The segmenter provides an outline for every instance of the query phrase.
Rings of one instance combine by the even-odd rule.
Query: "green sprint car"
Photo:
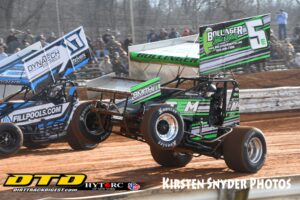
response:
[[[163,166],[174,167],[182,167],[189,163],[193,156],[203,155],[224,159],[229,168],[241,172],[256,172],[263,166],[266,155],[266,144],[263,133],[259,129],[252,127],[239,126],[240,121],[239,106],[239,87],[235,80],[229,79],[201,77],[193,78],[178,77],[173,80],[161,85],[159,77],[135,85],[138,81],[114,77],[106,80],[107,85],[111,85],[110,81],[115,83],[121,80],[122,90],[115,87],[112,89],[106,88],[104,84],[99,88],[92,87],[88,88],[89,90],[101,92],[101,98],[95,102],[92,111],[96,116],[98,126],[94,129],[102,129],[101,135],[89,135],[90,139],[102,141],[101,137],[112,132],[112,126],[120,127],[113,129],[115,133],[135,140],[144,141],[149,144],[153,158],[159,164]],[[128,91],[124,90],[125,85],[132,85]]]

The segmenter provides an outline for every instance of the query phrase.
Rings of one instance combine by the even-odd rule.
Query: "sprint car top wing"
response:
[[[86,37],[83,28],[79,27],[48,45],[42,48],[37,48],[25,49],[18,53],[2,61],[0,65],[0,83],[4,84],[25,85],[30,86],[33,91],[37,93],[43,90],[45,86],[55,82],[59,79],[70,74],[84,66],[90,61],[91,57]],[[12,62],[6,60],[8,59]]]
[[[154,63],[165,64],[169,64],[182,65],[192,67],[199,67],[199,51],[198,34],[194,35],[172,39],[161,41],[150,43],[131,46],[129,47],[130,53],[130,59],[133,61]]]
[[[270,57],[270,15],[268,14],[263,15],[246,18],[209,25],[201,26],[199,29],[199,34],[150,43],[131,46],[129,48],[131,62],[138,62],[147,63],[150,65],[145,67],[141,65],[134,68],[131,66],[132,71],[130,73],[136,75],[141,67],[143,72],[146,68],[149,72],[154,66],[158,64],[162,66],[169,65],[168,72],[171,72],[173,68],[178,71],[174,66],[193,67],[198,68],[198,72],[202,75],[214,74],[224,70],[232,69],[246,63],[264,62],[266,58]],[[149,73],[152,78],[155,73]],[[190,75],[194,75],[189,69]],[[164,76],[168,76],[167,72]],[[156,68],[155,68],[155,70],[161,70]]]
[[[29,85],[29,81],[26,75],[24,68],[24,64],[22,61],[22,59],[28,56],[41,49],[42,49],[42,46],[40,42],[37,42],[30,46],[0,61],[0,84],[15,85]]]

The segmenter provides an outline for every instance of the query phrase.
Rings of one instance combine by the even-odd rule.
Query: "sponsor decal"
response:
[[[81,64],[83,66],[88,63],[90,56],[88,45],[83,29],[84,28],[80,27],[60,38],[36,52],[22,59],[24,66],[27,78],[31,84],[31,88],[37,93],[44,89],[43,84],[46,85],[53,83],[58,79],[64,76],[65,72],[71,73],[75,71],[75,66]],[[53,72],[55,71],[58,72],[57,74]]]
[[[130,52],[130,59],[135,61],[146,62],[152,62],[163,63],[161,62],[170,63],[184,65],[190,66],[192,67],[199,66],[199,59],[197,58],[182,57],[170,56],[161,55],[149,54],[140,53],[134,52]]]
[[[3,185],[5,187],[13,187],[13,192],[75,192],[81,190],[93,190],[91,191],[98,190],[140,190],[141,185],[135,182],[86,182],[87,175],[78,173],[62,173],[64,174],[56,173],[38,173],[34,174],[24,173],[10,173],[7,178]]]
[[[174,112],[174,109],[172,108],[167,107],[165,108],[159,108],[158,113],[159,111],[160,116],[163,112],[169,112],[167,111]],[[176,112],[176,111],[175,110],[175,112]]]
[[[184,112],[197,112],[199,106],[199,102],[188,102],[184,110]]]
[[[237,36],[242,35],[243,33],[243,26],[236,26],[238,27],[227,28],[219,30],[213,31],[210,29],[206,31],[207,33],[207,40],[208,42],[213,41],[213,39],[217,40],[219,36],[220,38],[221,36],[221,40],[219,38],[219,41],[225,40],[231,39],[232,35]],[[227,37],[231,37],[229,38],[227,39]]]
[[[144,82],[132,87],[131,88],[132,101],[134,104],[139,103],[141,103],[159,96],[161,95],[160,84],[160,78],[158,77],[145,82]]]
[[[24,113],[17,114],[12,116],[13,122],[17,123],[22,122],[23,122],[27,121],[41,118],[53,115],[62,113],[63,109],[62,105],[58,105],[51,107],[33,111]]]
[[[269,14],[263,15],[225,22],[209,25],[201,26],[199,30],[200,56],[200,74],[206,75],[219,72],[220,71],[236,67],[246,63],[255,63],[264,62],[266,58],[270,57],[270,25],[271,19]]]
[[[190,115],[201,115],[205,116],[208,115],[209,109],[210,98],[204,98],[202,99],[168,99],[166,103],[177,109],[176,110],[183,116]]]
[[[48,186],[52,183],[53,184],[54,182],[56,186],[79,186],[84,183],[87,177],[85,174],[24,174],[12,173],[14,174],[9,174],[6,180],[3,185],[3,186],[7,187],[26,186],[34,185],[35,186]],[[36,181],[34,184],[32,182]]]
[[[140,189],[140,185],[136,183],[129,183],[128,185],[128,189],[131,190],[139,190]]]
[[[174,141],[170,143],[161,141],[158,141],[158,145],[159,145],[165,148],[175,147],[177,144],[175,140]]]
[[[27,66],[26,66],[29,73],[33,73],[41,68],[48,68],[49,66],[50,65],[61,58],[60,52],[58,48],[54,48],[44,54],[43,54],[39,57],[34,62]]]
[[[127,188],[127,185],[131,183],[121,182],[87,182],[78,189],[80,190],[129,190],[129,188]]]
[[[11,122],[15,123],[20,126],[20,125],[24,125],[41,122],[41,119],[48,120],[54,119],[60,117],[65,113],[66,113],[68,108],[70,108],[70,102],[65,103],[56,105],[52,103],[44,104],[36,106],[30,106],[25,108],[17,109],[16,109],[7,115],[11,120]],[[1,122],[4,122],[4,119],[1,119]]]
[[[22,81],[12,80],[0,80],[0,84],[14,85],[19,85],[21,82]]]
[[[87,57],[85,53],[81,54],[72,59],[72,62],[74,66],[86,59]]]
[[[78,187],[78,190],[114,190],[140,190],[141,186],[140,184],[133,182],[87,182]]]

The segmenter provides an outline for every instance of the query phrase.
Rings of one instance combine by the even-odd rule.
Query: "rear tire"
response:
[[[111,121],[109,117],[111,116],[101,116],[97,113],[93,112],[91,112],[91,108],[93,107],[92,103],[88,102],[87,102],[80,105],[79,105],[75,112],[70,125],[69,124],[69,128],[70,132],[76,135],[80,135],[84,137],[83,138],[90,143],[97,143],[101,142],[105,140],[110,136],[112,129]]]
[[[86,102],[79,105],[75,111],[73,117],[69,126],[68,129],[67,137],[67,141],[71,148],[75,150],[91,150],[97,147],[98,145],[98,141],[93,141],[88,138],[87,139],[87,135],[92,134],[90,130],[86,127],[86,116],[90,113],[90,109],[92,105],[90,102]]]
[[[13,124],[9,123],[1,123],[0,126],[0,156],[2,156],[6,157],[11,156],[17,153],[20,149],[23,144],[23,134],[20,128],[17,126]]]
[[[252,127],[237,127],[233,129],[233,132],[226,136],[223,147],[223,151],[224,159],[226,163],[229,168],[235,171],[240,172],[254,173],[261,169],[265,161],[267,149],[266,146],[266,142],[262,131],[256,128]]]
[[[153,158],[156,162],[162,166],[168,167],[172,167],[176,168],[179,167],[183,167],[187,165],[192,159],[193,156],[189,154],[185,154],[173,151],[174,150],[161,150],[153,148],[150,148],[151,153]]]
[[[98,145],[98,143],[94,143],[90,142],[90,144],[88,141],[84,141],[84,138],[81,138],[81,136],[77,136],[73,135],[68,137],[68,143],[70,147],[74,150],[91,150],[97,147]]]
[[[141,127],[141,131],[143,134],[144,138],[149,145],[154,148],[164,150],[169,150],[173,149],[180,144],[183,138],[184,134],[184,125],[183,120],[178,111],[174,108],[168,105],[157,105],[159,106],[154,106],[149,109],[145,113]]]

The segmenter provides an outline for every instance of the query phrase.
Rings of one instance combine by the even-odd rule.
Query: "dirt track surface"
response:
[[[66,197],[104,194],[108,192],[91,191],[71,193],[12,193],[9,188],[4,188],[2,185],[6,178],[8,173],[83,173],[88,175],[88,181],[96,181],[100,182],[109,181],[132,181],[142,183],[142,189],[158,185],[162,182],[162,177],[177,178],[193,178],[206,179],[210,177],[214,179],[222,178],[226,179],[233,178],[266,177],[292,175],[300,174],[300,110],[290,112],[283,112],[242,115],[242,125],[246,125],[258,127],[264,131],[266,137],[268,150],[267,159],[264,166],[258,173],[254,174],[235,173],[227,168],[223,160],[216,160],[205,156],[196,158],[184,168],[176,169],[163,168],[154,162],[150,154],[149,148],[147,144],[114,135],[95,149],[91,151],[74,152],[67,144],[52,144],[49,148],[40,150],[28,150],[24,147],[15,157],[0,159],[0,200],[5,199],[35,199],[49,197]],[[254,74],[244,75],[240,75],[236,77],[240,84],[240,89],[255,88],[264,88],[286,86],[300,86],[300,70],[289,70],[278,72],[265,72]]]
[[[256,73],[241,75],[236,76],[236,78],[240,86],[240,89],[244,89],[265,88],[277,87],[288,86],[300,86],[300,70],[298,69],[292,69],[294,70],[278,71],[271,71]]]
[[[228,169],[223,160],[216,160],[205,156],[196,158],[184,168],[176,169],[163,168],[154,162],[150,154],[149,148],[147,144],[128,139],[115,135],[112,136],[97,148],[91,151],[73,152],[67,144],[52,144],[49,148],[41,150],[32,150],[22,149],[20,153],[14,157],[2,159],[0,161],[0,184],[3,184],[7,173],[84,173],[88,175],[88,181],[133,181],[142,183],[143,188],[160,185],[162,177],[177,178],[193,178],[206,179],[210,177],[215,179],[222,178],[235,178],[266,177],[290,175],[300,174],[300,147],[299,143],[300,139],[300,111],[290,112],[268,113],[257,115],[252,114],[242,116],[243,125],[255,126],[263,130],[266,137],[268,148],[268,154],[266,162],[264,166],[258,173],[254,174],[236,173]],[[106,194],[104,192],[93,192],[89,191],[85,192],[69,193],[13,193],[7,188],[0,186],[0,199],[35,199],[43,197],[57,197]]]

